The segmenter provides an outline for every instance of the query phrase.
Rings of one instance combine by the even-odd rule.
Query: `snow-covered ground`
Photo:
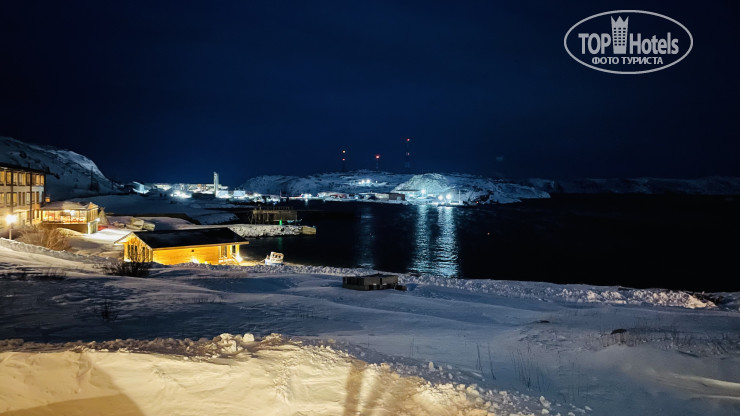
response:
[[[154,225],[156,230],[176,230],[200,228],[205,228],[228,227],[236,233],[245,238],[297,235],[301,234],[302,226],[288,225],[248,224],[206,225],[197,225],[181,218],[161,217],[136,217]],[[130,224],[131,216],[109,216],[108,219],[111,224],[122,225]]]
[[[144,196],[137,194],[127,194],[125,195],[110,195],[96,196],[78,199],[79,202],[92,202],[103,208],[107,214],[138,217],[150,215],[181,214],[197,221],[201,224],[220,224],[237,219],[236,214],[207,208],[218,207],[222,208],[231,206],[226,202],[218,204],[214,202],[171,198],[167,196],[163,197],[155,196]]]
[[[473,281],[400,275],[409,290],[359,292],[341,288],[341,276],[366,274],[369,270],[301,266],[239,267],[188,265],[155,268],[150,279],[104,276],[94,262],[62,254],[28,250],[16,243],[0,246],[0,340],[0,366],[0,411],[15,409],[56,410],[75,402],[103,406],[107,398],[147,414],[459,414],[483,410],[496,414],[608,415],[639,414],[724,415],[740,413],[740,293],[695,294],[657,289],[631,290],[622,288],[488,280]],[[256,335],[257,342],[235,336],[216,337],[223,333]],[[52,369],[61,381],[45,376]]]
[[[330,415],[355,414],[404,415],[416,414],[485,416],[487,412],[477,389],[458,389],[452,384],[434,386],[416,377],[400,377],[387,366],[367,364],[331,347],[304,346],[273,335],[255,343],[251,336],[223,334],[211,342],[176,342],[172,340],[115,342],[104,346],[91,345],[61,352],[0,352],[0,394],[4,395],[0,411],[23,414],[145,415]]]

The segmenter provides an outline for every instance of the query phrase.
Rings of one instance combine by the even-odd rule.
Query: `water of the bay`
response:
[[[480,207],[453,207],[426,205],[398,205],[374,203],[313,201],[295,204],[305,225],[316,225],[318,231],[316,236],[274,237],[251,240],[242,252],[243,256],[258,259],[272,251],[283,252],[288,263],[345,267],[361,267],[392,272],[420,273],[448,277],[475,279],[483,278],[596,284],[715,291],[740,290],[740,284],[732,277],[738,246],[736,238],[740,229],[737,213],[740,203],[736,198],[710,197],[618,195],[576,196],[557,196],[548,200],[532,200],[521,203]]]

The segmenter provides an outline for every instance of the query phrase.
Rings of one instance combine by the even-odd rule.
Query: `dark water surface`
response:
[[[414,272],[449,277],[544,281],[559,283],[581,283],[635,287],[658,287],[704,291],[740,291],[737,265],[740,252],[740,202],[738,198],[665,195],[567,195],[515,204],[480,207],[447,207],[311,201],[296,206],[304,224],[317,226],[317,236],[277,237],[252,240],[243,250],[242,255],[250,258],[262,258],[271,251],[284,252],[287,262],[344,267],[364,267],[393,272]]]

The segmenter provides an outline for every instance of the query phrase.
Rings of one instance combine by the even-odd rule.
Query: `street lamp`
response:
[[[6,223],[8,224],[9,228],[9,239],[12,240],[12,226],[17,220],[17,215],[12,214],[8,214],[6,217]]]

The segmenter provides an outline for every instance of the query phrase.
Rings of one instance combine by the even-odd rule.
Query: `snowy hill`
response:
[[[740,195],[740,177],[708,177],[696,179],[682,179],[641,177],[643,178],[621,178],[603,179],[589,178],[559,181],[546,179],[530,178],[519,182],[525,185],[531,186],[539,190],[551,193],[589,194],[605,193],[618,194],[676,194],[699,195]]]
[[[549,194],[545,191],[539,190],[533,187],[519,184],[511,183],[504,180],[459,173],[442,175],[434,173],[415,175],[407,181],[400,184],[393,190],[397,192],[419,192],[423,190],[425,194],[440,195],[451,194],[454,201],[470,202],[479,201],[479,202],[508,203],[519,202],[524,199],[548,198]]]
[[[333,192],[355,194],[367,192],[418,191],[422,189],[431,194],[437,195],[448,192],[454,192],[456,201],[459,195],[462,201],[473,201],[507,203],[514,202],[529,198],[549,198],[548,193],[526,185],[511,183],[501,180],[459,173],[445,174],[432,173],[420,175],[401,174],[363,170],[344,173],[331,173],[317,174],[306,177],[286,176],[262,176],[251,178],[241,185],[246,191],[267,194],[279,194],[293,196],[309,193],[315,195],[321,192]]]
[[[389,192],[400,183],[408,179],[412,175],[404,174],[398,174],[365,170],[343,173],[330,173],[316,174],[306,177],[271,175],[254,177],[247,180],[241,187],[250,192],[258,192],[264,194],[279,194],[293,196],[307,193],[316,194],[320,192],[356,193],[367,192]]]
[[[112,192],[118,190],[118,185],[105,177],[94,162],[88,158],[70,150],[61,149],[49,146],[30,144],[12,138],[0,136],[0,163],[28,167],[40,170],[47,170],[46,181],[46,192],[54,200]],[[91,182],[97,186],[97,190],[91,188]]]

